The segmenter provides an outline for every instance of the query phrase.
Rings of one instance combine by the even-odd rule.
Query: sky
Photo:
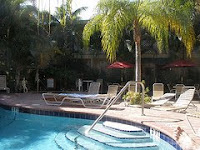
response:
[[[81,15],[80,15],[82,19],[86,20],[90,18],[91,18],[91,17],[95,12],[95,7],[98,1],[99,0],[73,0],[72,6],[72,10],[75,10],[81,7],[88,7],[86,11],[82,11]],[[51,14],[54,14],[55,10],[55,8],[61,5],[63,0],[54,0],[50,0],[51,10]],[[40,5],[39,9],[42,10],[49,10],[49,0],[40,0]],[[36,5],[38,8],[38,4],[36,1]],[[65,1],[67,0],[64,0]]]

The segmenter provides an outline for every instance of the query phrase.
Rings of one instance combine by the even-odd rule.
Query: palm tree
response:
[[[69,50],[74,50],[74,47],[76,47],[80,45],[82,39],[81,38],[80,33],[82,33],[82,29],[83,27],[81,23],[80,22],[80,18],[79,16],[81,12],[87,9],[87,7],[81,7],[77,9],[74,11],[72,11],[72,0],[70,0],[65,3],[67,4],[63,4],[59,7],[57,9],[55,13],[55,19],[56,17],[58,21],[59,19],[59,25],[61,26],[57,26],[57,27],[52,34],[53,39],[58,42],[59,48],[64,51]],[[63,40],[58,40],[61,39]],[[61,29],[62,27],[62,31]]]
[[[65,4],[64,0],[62,4],[59,8],[58,6],[57,9],[55,13],[55,17],[59,22],[52,32],[51,37],[56,43],[61,53],[58,54],[56,58],[58,59],[60,63],[63,68],[63,73],[62,71],[63,77],[63,83],[65,84],[67,80],[66,72],[69,70],[69,62],[72,62],[72,55],[75,50],[79,49],[80,45],[80,44],[82,41],[82,34],[83,26],[80,22],[80,19],[79,14],[87,8],[85,7],[81,7],[73,11],[72,8],[72,0],[68,0]]]
[[[33,15],[36,10],[36,8],[31,6],[21,6],[17,13],[15,11],[15,18],[14,22],[11,37],[12,35],[12,39],[10,41],[11,53],[11,58],[12,62],[14,61],[13,65],[14,65],[16,69],[15,82],[16,80],[15,91],[18,91],[19,89],[19,84],[21,73],[21,72],[25,70],[32,64],[33,60],[31,53],[32,43],[37,37],[36,26],[36,22],[37,24],[35,17],[32,17],[35,15]]]
[[[194,3],[189,0],[139,0],[135,1],[123,0],[100,0],[97,6],[98,13],[87,23],[84,29],[83,34],[84,45],[87,47],[89,46],[90,40],[91,35],[97,31],[101,31],[102,40],[101,41],[103,49],[106,53],[107,57],[110,61],[114,61],[116,58],[116,52],[118,49],[120,41],[123,35],[124,31],[130,28],[133,30],[133,37],[135,44],[135,81],[141,81],[141,29],[143,28],[146,30],[156,39],[158,48],[160,52],[168,49],[168,39],[170,36],[170,34],[174,34],[179,37],[186,47],[188,56],[190,56],[195,41],[195,37],[193,27],[193,21],[192,23]]]
[[[66,27],[70,27],[70,28],[81,19],[80,18],[79,16],[81,12],[87,9],[87,7],[81,7],[77,9],[74,11],[72,11],[72,0],[68,0],[65,5],[64,2],[59,8],[58,6],[56,12],[55,17],[60,21],[61,27],[62,25],[63,31]]]
[[[0,50],[1,51],[5,51],[6,62],[0,64],[6,64],[8,72],[10,71],[10,68],[14,67],[15,69],[15,89],[17,89],[19,85],[20,76],[20,72],[25,68],[27,67],[30,61],[30,56],[29,47],[32,36],[32,34],[34,34],[32,22],[31,18],[29,16],[25,10],[22,5],[25,0],[0,0],[1,9],[0,22],[0,30],[1,28],[0,40],[4,47],[4,48]]]

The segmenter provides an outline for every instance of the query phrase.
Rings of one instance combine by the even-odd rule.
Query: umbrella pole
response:
[[[123,70],[121,68],[121,85],[123,82]]]
[[[182,81],[184,84],[185,72],[185,68],[183,68],[183,72]]]
[[[181,75],[181,83],[183,84],[184,83],[184,79],[185,73],[184,68],[181,68],[182,72],[181,70],[182,74]]]

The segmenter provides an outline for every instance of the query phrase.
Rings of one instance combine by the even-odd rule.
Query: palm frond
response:
[[[89,44],[90,37],[96,29],[95,25],[93,23],[94,23],[98,20],[98,22],[101,25],[97,28],[101,31],[102,39],[102,46],[107,55],[107,57],[110,61],[114,61],[116,58],[116,51],[118,50],[119,44],[125,28],[130,24],[132,24],[133,20],[133,15],[135,15],[133,7],[133,4],[126,0],[100,0],[100,1],[97,6],[97,8],[99,15],[96,16],[95,19],[96,20],[92,19],[92,23],[90,21],[86,26],[85,25],[83,37],[85,45],[88,46]],[[99,17],[100,15],[102,19],[98,19]],[[85,32],[88,31],[90,32]]]
[[[156,39],[159,51],[168,50],[168,42],[170,31],[174,33],[181,38],[187,50],[188,55],[190,55],[195,41],[195,36],[193,26],[193,13],[194,3],[189,0],[158,0],[154,1],[144,0],[139,1],[119,0],[100,0],[97,6],[98,15],[93,18],[85,27],[83,35],[84,44],[89,47],[90,36],[97,30],[101,31],[102,35],[102,43],[103,49],[107,54],[107,58],[112,61],[116,58],[116,52],[118,48],[124,30],[127,26],[132,25],[134,20],[139,20],[139,25],[147,29],[152,36]]]
[[[129,14],[130,10],[123,7],[116,7],[116,9],[112,9],[109,14],[105,17],[102,23],[101,29],[102,35],[102,42],[103,50],[107,53],[107,57],[110,61],[114,61],[116,58],[116,51],[118,50],[119,44],[121,40],[124,30],[129,24],[132,24],[133,20],[131,16],[133,15]]]
[[[167,19],[168,17],[170,29],[181,39],[185,46],[187,51],[187,55],[190,56],[191,56],[191,51],[193,50],[193,46],[195,42],[195,33],[193,27],[194,6],[194,3],[190,1],[176,1],[176,3],[170,3],[169,7],[170,11],[171,9],[170,14],[165,15]]]
[[[80,15],[82,11],[86,11],[88,7],[83,7],[76,9],[72,14],[72,16],[76,16]]]
[[[158,49],[163,52],[164,45],[166,49],[167,48],[169,35],[169,31],[173,32],[181,39],[185,46],[187,50],[187,54],[190,55],[195,41],[195,36],[193,28],[193,23],[192,19],[193,15],[193,3],[192,3],[188,1],[185,2],[177,0],[178,1],[172,1],[168,0],[167,2],[165,1],[157,1],[157,3],[154,2],[150,3],[144,3],[140,5],[141,9],[141,14],[140,21],[143,27],[147,29],[150,33],[156,40],[157,41]]]
[[[92,35],[93,34],[98,31],[100,31],[102,20],[104,16],[105,15],[100,14],[96,16],[89,21],[85,26],[83,32],[83,43],[85,47],[89,47],[90,38]]]

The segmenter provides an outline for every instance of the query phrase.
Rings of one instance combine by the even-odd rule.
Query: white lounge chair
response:
[[[107,94],[109,97],[116,96],[118,92],[119,86],[117,85],[109,85],[108,88]]]
[[[100,82],[100,93],[104,92],[103,91],[103,79],[97,79],[96,82]]]
[[[10,88],[7,87],[6,76],[7,75],[0,75],[0,90],[4,90],[8,93],[10,93]]]
[[[55,105],[59,106],[62,105],[65,100],[69,99],[71,101],[82,102],[83,106],[85,106],[83,101],[81,100],[84,98],[92,97],[97,96],[98,92],[99,94],[100,83],[98,82],[92,82],[89,87],[88,93],[86,94],[81,94],[59,93],[61,94],[55,93],[42,93],[43,100],[44,100],[47,105]]]
[[[117,85],[110,85],[109,84],[108,89],[106,94],[95,94],[91,95],[93,94],[87,95],[79,94],[73,95],[75,94],[65,94],[67,95],[63,98],[62,102],[63,100],[63,102],[67,100],[74,102],[81,102],[81,104],[85,107],[100,108],[104,106],[107,106],[115,97],[117,95],[119,86]]]
[[[101,83],[99,82],[92,82],[92,84],[91,82],[88,90],[88,94],[99,94],[100,87]]]
[[[98,107],[106,106],[106,105],[110,104],[110,102],[114,99],[118,92],[119,86],[117,85],[109,85],[108,87],[107,94],[99,94],[95,97],[92,97],[88,98],[89,100],[94,102],[93,104],[97,106]]]
[[[157,100],[161,98],[162,95],[163,97],[164,93],[164,84],[162,83],[154,83],[153,86],[153,95],[151,99],[153,103],[154,100]]]
[[[92,84],[91,82],[89,89],[88,94],[78,94],[62,93],[58,94],[52,93],[43,93],[42,96],[44,100],[47,105],[56,105],[58,106],[62,105],[65,101],[75,104],[83,105],[85,107],[94,107],[94,106],[99,108],[105,105],[108,105],[113,98],[117,95],[118,90],[118,86],[116,85],[109,85],[107,94],[96,94],[100,87],[100,83],[98,82],[93,82]]]
[[[164,105],[169,104],[168,102],[173,98],[175,97],[175,93],[166,93],[163,95],[158,99],[157,100],[150,103],[145,104],[145,107],[160,106]]]
[[[183,84],[176,84],[175,88],[175,92],[176,94],[175,99],[176,99],[181,95],[179,94],[183,93],[185,85]]]
[[[151,109],[160,110],[171,111],[182,110],[186,110],[191,102],[194,96],[195,90],[195,88],[191,89],[187,89],[181,94],[180,95],[176,102],[170,106],[156,106],[151,108]]]

